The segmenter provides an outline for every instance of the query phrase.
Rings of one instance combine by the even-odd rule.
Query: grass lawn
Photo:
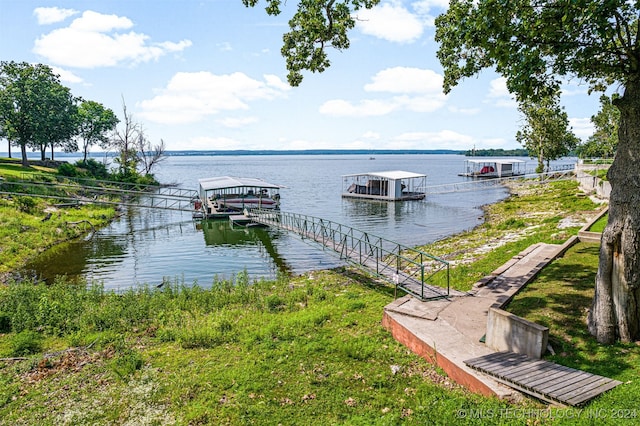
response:
[[[394,299],[392,287],[349,269],[316,272],[269,281],[252,281],[242,272],[233,281],[217,281],[212,288],[192,287],[191,283],[169,282],[162,288],[139,287],[122,294],[107,293],[100,285],[70,285],[63,280],[52,286],[12,283],[0,288],[0,424],[173,424],[184,425],[225,424],[308,425],[345,424],[351,425],[554,424],[620,424],[622,419],[634,425],[640,374],[639,350],[636,344],[597,345],[586,330],[585,316],[591,300],[598,253],[596,245],[578,244],[550,266],[507,307],[509,311],[549,327],[555,362],[621,380],[626,383],[587,404],[583,409],[552,410],[534,399],[516,403],[473,395],[394,340],[380,324],[383,307]],[[486,208],[486,222],[478,228],[422,248],[448,260],[452,266],[452,285],[463,290],[536,241],[563,243],[597,213],[597,206],[585,197],[576,197],[576,182],[559,182],[544,186],[514,186],[511,198]],[[521,417],[516,413],[537,413],[535,417]]]
[[[30,259],[53,245],[84,235],[93,228],[103,226],[115,216],[114,206],[96,205],[85,205],[69,208],[56,207],[57,195],[68,197],[73,190],[68,186],[63,194],[54,188],[38,188],[4,183],[0,180],[0,195],[0,284],[8,272],[15,270],[22,266]],[[37,179],[43,180],[52,179],[54,170],[41,167],[24,168],[20,165],[0,163],[0,177],[8,180]],[[43,198],[11,194],[18,192],[40,191],[41,195],[46,195],[51,198]]]
[[[640,342],[624,344],[620,343],[609,346],[600,345],[588,332],[586,324],[588,311],[593,298],[595,278],[598,266],[599,244],[579,243],[570,249],[563,258],[557,260],[543,270],[535,280],[507,306],[506,310],[534,322],[549,327],[550,343],[555,355],[548,353],[545,358],[556,363],[622,381],[623,384],[597,398],[586,407],[592,413],[602,412],[609,415],[609,419],[603,419],[604,423],[615,424],[626,421],[630,424],[640,424],[640,410],[637,400],[640,390]],[[626,418],[612,418],[616,414],[625,414]]]

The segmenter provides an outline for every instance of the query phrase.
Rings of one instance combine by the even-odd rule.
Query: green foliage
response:
[[[85,160],[78,160],[75,164],[76,167],[84,170],[87,177],[90,177],[98,179],[109,179],[110,175],[106,165],[103,163],[99,162],[92,158]]]
[[[559,95],[540,98],[534,101],[522,101],[519,108],[526,122],[516,134],[516,140],[526,148],[531,155],[535,155],[538,160],[537,173],[544,173],[544,163],[568,155],[577,145],[578,139],[569,128],[569,122],[567,114],[559,103]]]
[[[0,119],[1,127],[0,131],[8,140],[21,147],[23,156],[22,161],[23,165],[27,165],[26,151],[27,147],[40,150],[43,156],[47,146],[59,146],[72,139],[75,132],[76,101],[68,88],[61,85],[58,77],[49,66],[40,64],[34,65],[25,62],[17,63],[13,61],[1,61],[0,66]]]
[[[503,149],[474,149],[466,151],[463,155],[467,156],[494,157],[517,156],[529,156],[528,150],[524,149],[511,149],[507,150]]]
[[[113,111],[94,101],[83,101],[78,108],[78,133],[83,142],[82,150],[83,154],[83,158],[82,162],[86,163],[88,151],[91,146],[97,144],[104,148],[108,146],[109,141],[107,133],[114,130],[119,121]]]
[[[15,196],[15,200],[17,204],[20,211],[26,213],[32,213],[35,211],[37,204],[35,198],[26,196]]]
[[[79,173],[77,169],[74,165],[67,163],[63,163],[58,167],[57,171],[60,175],[68,177],[76,177],[80,174]]]
[[[137,351],[127,348],[119,351],[115,357],[110,361],[109,366],[111,370],[119,379],[124,380],[142,368],[143,364],[142,356]]]
[[[580,158],[612,158],[616,151],[618,143],[618,137],[620,118],[620,110],[614,105],[614,101],[620,97],[616,93],[610,98],[604,94],[600,98],[601,110],[595,115],[591,116],[591,121],[594,125],[595,129],[594,134],[583,144],[578,147],[577,153]]]
[[[43,339],[41,334],[31,330],[25,330],[13,335],[11,341],[11,349],[10,356],[18,357],[32,355],[41,351]]]
[[[302,71],[322,72],[331,65],[326,51],[329,47],[341,50],[348,48],[350,43],[347,33],[355,27],[357,11],[363,8],[372,9],[380,0],[344,0],[339,2],[304,1],[298,3],[298,8],[289,22],[290,31],[283,35],[283,45],[281,49],[281,53],[285,59],[288,72],[287,78],[290,85],[297,86],[303,81]],[[279,15],[281,11],[281,0],[267,0],[266,12],[270,15]],[[242,0],[245,6],[252,7],[258,4],[257,0]]]

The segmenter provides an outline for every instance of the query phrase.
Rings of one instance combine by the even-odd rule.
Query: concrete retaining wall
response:
[[[598,198],[607,199],[609,198],[611,190],[611,183],[598,178],[590,173],[591,172],[608,168],[606,165],[590,165],[578,164],[576,167],[576,179],[579,183],[580,188],[587,193],[594,193]]]
[[[548,341],[549,329],[545,327],[529,321],[501,309],[491,307],[489,310],[487,321],[487,331],[485,344],[489,347],[497,351],[508,351],[526,355],[532,358],[540,359],[547,349]]]

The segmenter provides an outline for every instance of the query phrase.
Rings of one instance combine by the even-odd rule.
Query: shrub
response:
[[[26,330],[14,335],[11,342],[11,356],[15,356],[15,357],[31,355],[40,352],[42,348],[42,336],[37,332],[29,330]]]
[[[129,349],[124,349],[111,361],[110,366],[111,370],[121,379],[125,379],[143,366],[143,360],[141,355],[137,351]]]
[[[86,174],[91,177],[99,179],[108,179],[110,174],[105,164],[99,162],[91,158],[85,161],[80,160],[75,163],[76,167],[86,170]]]
[[[80,174],[79,173],[77,169],[74,165],[67,163],[62,163],[57,169],[57,173],[60,175],[70,177],[76,177]]]
[[[22,212],[27,213],[32,213],[35,209],[36,205],[36,201],[33,197],[23,196],[16,196],[15,199],[18,205],[18,209]]]

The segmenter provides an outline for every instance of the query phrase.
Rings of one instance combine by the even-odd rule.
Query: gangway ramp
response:
[[[481,179],[483,178],[468,179],[458,182],[420,187],[417,189],[429,195],[443,194],[493,189],[499,187],[503,187],[507,184],[514,182],[532,184],[544,184],[552,181],[574,179],[574,172],[573,168],[565,168],[567,169],[558,168],[557,170],[541,173],[534,173],[517,176]]]
[[[62,180],[40,181],[22,180],[3,180],[0,186],[0,194],[7,194],[54,199],[79,204],[87,203],[120,205],[147,208],[194,212],[193,201],[199,197],[197,190],[193,190],[170,186],[164,186],[142,185],[118,182],[93,180],[79,180],[75,183],[71,183],[68,178]]]
[[[450,280],[449,263],[442,259],[418,250],[351,227],[328,220],[308,215],[279,211],[253,210],[246,214],[256,223],[288,231],[298,235],[304,240],[311,241],[336,254],[343,260],[362,268],[395,285],[399,289],[421,300],[442,299],[459,292],[450,289]]]

